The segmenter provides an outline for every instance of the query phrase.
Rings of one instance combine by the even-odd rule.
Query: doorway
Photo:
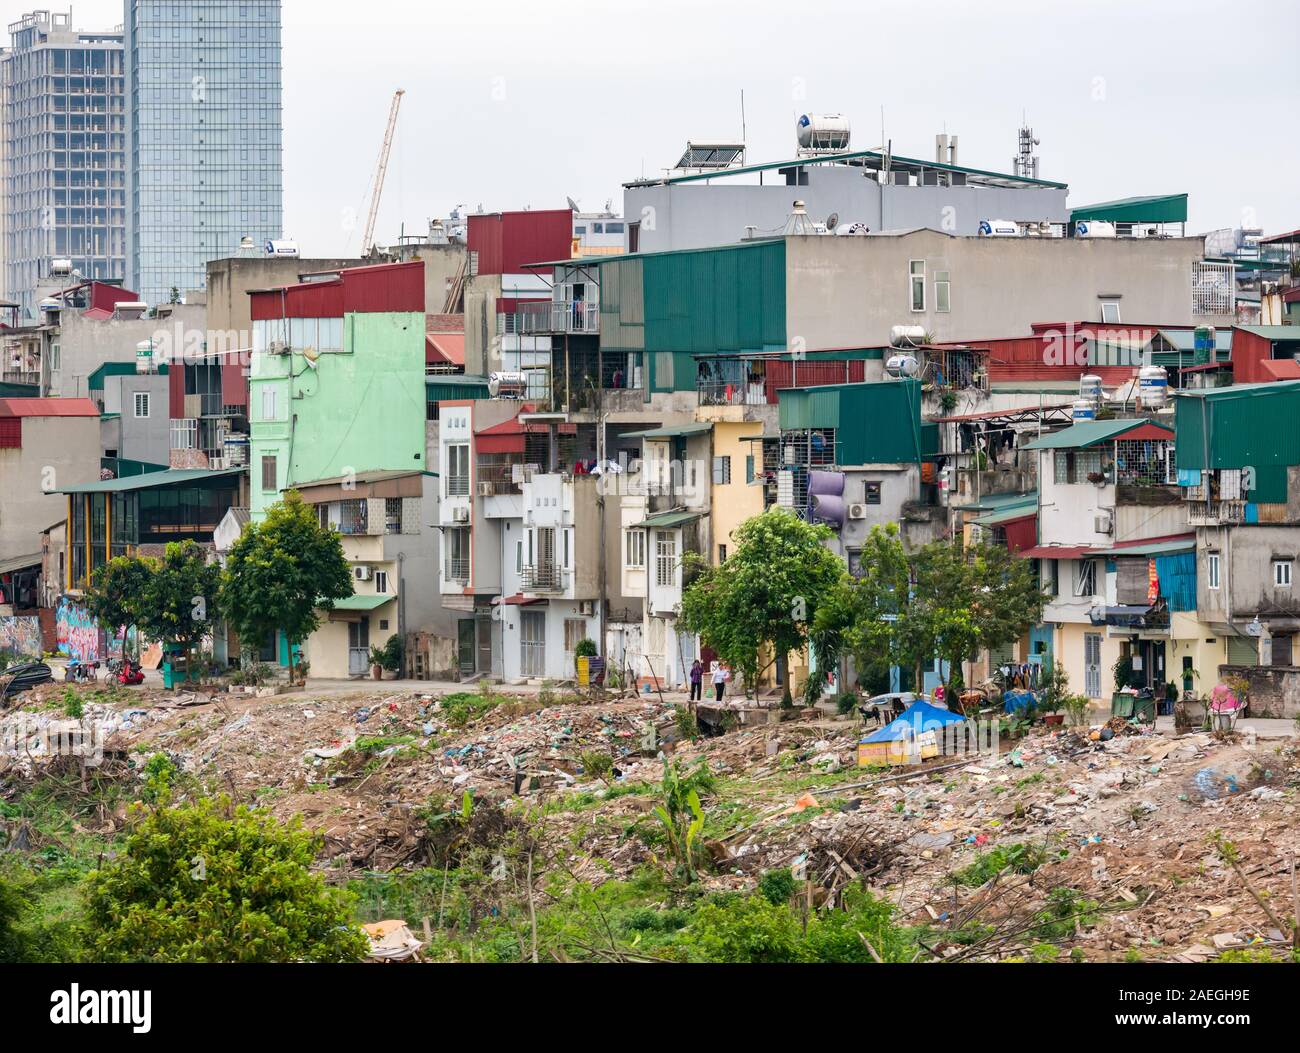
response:
[[[525,677],[540,677],[545,675],[545,634],[546,616],[544,611],[521,611],[521,674]]]
[[[458,672],[461,677],[472,676],[475,672],[476,633],[475,629],[476,623],[475,619],[460,619],[457,624],[458,660]]]
[[[369,621],[367,617],[357,621],[348,622],[348,666],[349,676],[365,676],[369,662]]]

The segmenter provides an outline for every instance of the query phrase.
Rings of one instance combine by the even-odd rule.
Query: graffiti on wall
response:
[[[0,617],[0,653],[17,656],[27,656],[39,658],[43,652],[42,636],[38,617],[31,615]]]
[[[88,663],[104,660],[106,649],[105,635],[86,608],[65,595],[59,599],[56,608],[56,638],[58,651],[69,658]]]

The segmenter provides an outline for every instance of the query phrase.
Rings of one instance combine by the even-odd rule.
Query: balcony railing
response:
[[[41,375],[39,371],[12,371],[5,371],[0,379],[7,383],[21,384],[26,385],[40,385]]]
[[[597,333],[599,329],[599,304],[582,301],[543,301],[530,303],[526,302],[518,305],[517,329],[520,334],[539,335],[557,333]]]
[[[1190,501],[1186,504],[1189,526],[1214,526],[1222,524],[1234,524],[1244,522],[1246,501]]]
[[[446,562],[446,576],[447,580],[463,584],[468,582],[470,574],[470,562],[468,558],[449,558]]]
[[[563,568],[554,564],[538,564],[523,567],[521,573],[521,586],[525,591],[536,592],[563,592],[566,587],[566,574]]]
[[[486,461],[480,460],[475,468],[479,495],[485,496],[522,493],[522,482],[526,475],[523,463],[519,461]],[[518,481],[514,478],[517,473],[519,477]]]
[[[470,480],[468,475],[449,475],[447,478],[447,496],[465,496],[469,495]]]

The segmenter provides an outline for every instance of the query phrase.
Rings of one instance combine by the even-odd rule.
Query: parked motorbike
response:
[[[116,670],[111,673],[112,679],[121,684],[130,686],[143,683],[145,678],[140,664],[132,659],[128,658],[118,661]]]
[[[82,662],[76,659],[70,659],[65,670],[65,680],[75,682],[92,682],[97,680],[98,662]]]

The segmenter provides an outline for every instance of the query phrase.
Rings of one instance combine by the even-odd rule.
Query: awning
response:
[[[342,611],[372,611],[397,598],[394,594],[355,594],[351,596],[340,600],[335,600],[332,609]]]
[[[1038,545],[1021,550],[1018,554],[1021,558],[1032,559],[1077,559],[1091,551],[1087,546]]]
[[[1014,504],[978,517],[970,522],[982,526],[993,526],[1002,525],[1012,521],[1024,518],[1035,518],[1037,514],[1037,500],[1036,495],[1030,502]]]
[[[687,437],[709,432],[713,425],[709,423],[694,423],[683,425],[662,427],[653,429],[621,433],[620,438],[667,439],[679,437]]]
[[[0,574],[5,574],[31,567],[40,567],[42,563],[42,553],[36,553],[31,555],[8,558],[0,561]]]
[[[192,485],[225,477],[231,477],[247,472],[246,466],[224,469],[174,469],[65,487],[53,492],[68,493],[112,493],[184,484]]]
[[[541,597],[529,596],[519,593],[506,597],[497,597],[492,600],[493,605],[499,604],[523,606],[538,604],[547,602],[546,598]]]
[[[463,367],[465,362],[465,333],[426,333],[426,364],[440,362],[456,366]]]
[[[1167,618],[1162,607],[1143,605],[1110,605],[1102,607],[1093,607],[1088,614],[1092,625],[1103,625],[1124,628],[1144,629],[1148,628],[1167,627]]]
[[[1101,444],[1124,437],[1162,441],[1171,441],[1175,438],[1173,430],[1144,419],[1093,421],[1077,423],[1060,431],[1041,436],[1022,448],[1031,450],[1060,449],[1079,449]]]
[[[1149,223],[1186,223],[1188,213],[1188,194],[1179,194],[1131,197],[1070,209],[1071,222],[1086,220],[1110,222]]]
[[[703,513],[697,512],[678,511],[663,513],[649,517],[640,523],[631,525],[635,528],[660,529],[667,529],[679,527],[685,524],[702,518]]]

